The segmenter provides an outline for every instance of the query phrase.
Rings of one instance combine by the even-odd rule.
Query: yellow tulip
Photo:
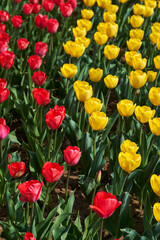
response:
[[[157,1],[153,0],[145,0],[145,6],[147,6],[151,8],[155,8],[157,5]]]
[[[150,182],[152,189],[156,194],[156,195],[160,197],[160,174],[159,176],[155,174],[154,173],[151,177]]]
[[[89,70],[89,77],[92,82],[99,82],[101,79],[103,75],[103,69],[97,68],[98,69],[92,68]]]
[[[103,18],[104,22],[115,22],[116,20],[116,14],[111,12],[104,12],[103,14]]]
[[[160,134],[160,118],[154,118],[151,120],[149,120],[149,126],[151,131],[154,135],[159,136]]]
[[[133,28],[138,28],[143,24],[144,20],[144,18],[138,15],[132,15],[130,19],[130,22]]]
[[[99,130],[103,130],[106,126],[108,122],[108,118],[104,112],[100,112],[96,111],[98,112],[93,112],[91,116],[89,118],[89,123],[93,130],[97,131]]]
[[[106,25],[106,33],[108,37],[113,37],[117,34],[118,30],[118,24],[114,22],[107,22]]]
[[[139,50],[140,46],[141,48],[142,43],[140,39],[136,38],[130,38],[127,42],[128,49],[132,51],[136,51]]]
[[[117,58],[119,54],[120,50],[120,48],[114,45],[106,45],[104,49],[104,54],[108,60],[112,60]]]
[[[85,48],[85,47],[77,43],[72,41],[68,41],[65,45],[63,42],[63,45],[65,52],[73,57],[79,58],[80,57],[81,57],[84,52]]]
[[[141,57],[134,57],[132,62],[133,66],[134,69],[137,70],[143,70],[145,68],[147,63],[147,59],[145,58],[142,59]]]
[[[157,49],[160,50],[160,36],[157,40]]]
[[[138,89],[144,86],[147,80],[147,74],[144,72],[140,70],[135,70],[137,71],[131,71],[129,79],[130,81],[131,86],[136,89]]]
[[[157,76],[157,72],[152,71],[148,71],[147,74],[147,81],[151,83],[151,82],[155,81]]]
[[[73,78],[76,74],[78,71],[77,67],[75,66],[77,65],[71,64],[64,64],[60,69],[63,76],[63,77],[68,78]]]
[[[144,36],[144,31],[141,29],[132,29],[130,32],[130,37],[133,38],[138,38],[138,39],[142,40]]]
[[[96,0],[83,0],[84,4],[88,7],[91,7],[95,4]]]
[[[154,64],[156,69],[160,70],[160,55],[156,55],[158,56],[154,57]]]
[[[92,22],[86,19],[78,19],[77,21],[77,25],[78,27],[83,29],[84,28],[87,30],[85,31],[89,31],[92,27]]]
[[[78,80],[76,81],[75,81],[73,85],[74,91],[76,91],[76,89],[80,87],[89,86],[89,83],[85,81],[82,81]]]
[[[85,28],[81,28],[77,27],[76,28],[72,28],[73,33],[74,37],[74,38],[82,36],[85,37],[87,33]]]
[[[158,2],[158,8],[160,8],[160,2]]]
[[[119,80],[117,76],[115,76],[108,74],[110,75],[108,75],[104,78],[104,82],[107,88],[112,89],[116,87],[118,83]]]
[[[123,100],[122,100],[117,104],[117,108],[120,115],[124,117],[128,117],[132,115],[135,109],[136,104],[133,104],[133,102],[131,100],[125,99]]]
[[[94,15],[94,14],[93,10],[87,9],[82,9],[81,11],[81,15],[83,19],[85,19],[90,20]]]
[[[90,44],[90,39],[82,36],[81,37],[77,37],[75,38],[75,42],[85,47],[86,49]]]
[[[74,87],[73,85],[76,95],[77,99],[82,102],[84,102],[91,98],[93,94],[93,90],[91,85],[85,83],[87,82],[83,81],[80,84],[80,81],[77,82],[77,80],[74,84]]]
[[[95,32],[94,37],[95,42],[99,45],[102,45],[106,43],[108,39],[108,36],[100,32]]]
[[[158,87],[152,87],[149,92],[149,98],[151,102],[154,106],[159,106],[160,104],[160,88]]]
[[[139,106],[136,106],[135,111],[136,118],[142,123],[146,123],[150,121],[149,120],[153,118],[155,114],[155,110],[151,110],[151,108],[147,106],[141,106],[143,107]]]
[[[129,0],[117,0],[121,3],[125,3]]]
[[[159,33],[160,33],[160,23],[158,22],[154,22],[156,23],[153,23],[152,27],[151,25],[151,30],[154,34]]]
[[[138,4],[133,4],[133,13],[136,15],[143,15],[145,9],[145,5],[140,4],[136,3]]]
[[[154,12],[154,8],[148,7],[150,6],[145,6],[145,11],[144,9],[143,16],[146,17],[151,17],[152,16]]]
[[[133,171],[140,166],[141,162],[141,155],[139,154],[137,154],[133,152],[124,152],[126,153],[120,152],[118,158],[119,163],[122,169],[127,172],[129,173]]]
[[[160,37],[160,32],[154,33],[156,32],[152,32],[150,35],[150,39],[152,43],[157,44],[158,37],[159,39]]]
[[[90,115],[94,112],[101,111],[103,104],[102,102],[101,104],[101,100],[97,98],[90,98],[89,100],[85,101],[84,105],[86,113]]]
[[[97,27],[98,32],[99,32],[106,35],[107,33],[106,34],[107,30],[107,26],[106,23],[102,22],[100,22]]]
[[[108,12],[117,13],[119,9],[118,5],[110,4],[112,5],[107,5],[106,9]]]
[[[97,0],[97,5],[101,8],[105,9],[107,6],[107,5],[110,6],[111,4],[111,0]]]
[[[128,65],[131,66],[134,64],[132,63],[134,58],[135,57],[142,57],[141,54],[135,51],[126,51],[125,54],[125,59]]]
[[[128,139],[124,141],[123,142],[120,147],[120,148],[123,153],[128,152],[136,153],[137,152],[139,148],[136,144],[136,143],[131,141]]]
[[[153,207],[153,213],[155,218],[159,223],[160,221],[160,203],[155,203]]]

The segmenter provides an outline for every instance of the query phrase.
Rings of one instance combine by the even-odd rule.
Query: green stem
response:
[[[0,140],[0,155],[1,161],[0,162],[4,161],[3,160],[3,149],[2,140]]]
[[[121,132],[123,132],[125,123],[125,119],[122,115],[122,123],[121,128]]]
[[[151,151],[152,147],[155,142],[156,138],[156,135],[154,135],[150,143],[150,145],[145,159],[143,166],[144,168],[146,166],[148,162],[148,158]]]
[[[118,18],[118,24],[119,26],[120,19],[122,12],[124,4],[121,4],[119,11]]]
[[[47,182],[47,186],[45,187],[48,187],[45,198],[42,209],[42,214],[43,216],[44,212],[46,205],[49,193],[50,193],[50,186]]]
[[[124,187],[128,176],[126,175],[128,174],[125,174],[123,182],[121,187],[120,194],[120,196],[123,192]]]
[[[136,89],[134,87],[132,94],[132,101],[134,102],[135,95],[136,93]]]
[[[42,112],[43,110],[41,106],[40,107],[39,111],[40,109],[40,136],[42,133]]]
[[[32,205],[31,217],[31,221],[33,221],[34,213],[34,203],[32,203],[31,207]]]
[[[66,186],[65,199],[65,203],[67,203],[68,197],[68,191],[69,179],[71,170],[71,166],[69,166],[68,171],[67,179]]]
[[[50,159],[50,153],[52,141],[53,135],[53,130],[52,130],[50,138],[49,146],[48,151],[48,162]]]
[[[76,117],[78,118],[77,114],[78,116],[78,114],[80,102],[81,101],[77,100],[77,102],[76,106],[77,104],[76,109]]]
[[[160,70],[157,74],[157,76],[155,82],[155,87],[157,87],[158,79],[158,77]]]
[[[142,143],[142,139],[143,129],[143,125],[141,124],[140,128],[139,141],[139,147],[141,151]]]
[[[16,191],[16,179],[14,179],[14,194]]]
[[[91,205],[93,205],[95,195],[97,187],[97,184],[95,184],[95,188],[94,188],[91,201]],[[91,207],[90,210],[90,220],[91,222],[92,211]]]
[[[27,202],[27,206],[26,217],[26,223],[27,221],[29,226],[29,202]]]
[[[68,95],[68,89],[69,83],[69,79],[67,77],[67,82],[66,91],[66,95]]]
[[[108,89],[107,97],[106,102],[106,111],[107,113],[107,108],[110,96],[111,93],[111,89]]]
[[[98,48],[98,62],[100,62],[101,58],[101,45],[99,45]]]
[[[51,34],[50,42],[49,51],[49,55],[51,55],[53,48],[53,34]]]
[[[94,150],[93,155],[93,159],[95,159],[96,155],[96,143],[97,131],[95,131],[94,144]]]
[[[57,135],[58,129],[55,130],[54,143],[54,150],[56,150],[57,137]]]
[[[83,107],[83,105],[80,110],[80,112],[78,124],[78,125],[80,129],[82,116]]]
[[[101,225],[99,235],[99,240],[102,240],[102,236],[103,228],[103,217],[101,220]]]

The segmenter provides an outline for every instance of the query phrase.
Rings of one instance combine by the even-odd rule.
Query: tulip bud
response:
[[[99,82],[101,79],[103,75],[103,69],[97,68],[98,69],[91,68],[89,71],[89,77],[92,82]]]
[[[89,9],[82,9],[81,11],[81,15],[83,19],[85,19],[90,20],[94,15],[94,14],[93,10]]]
[[[122,100],[117,104],[117,108],[120,115],[124,117],[128,117],[132,115],[135,109],[136,104],[133,105],[133,102],[131,100],[125,99],[123,100]]]
[[[12,158],[11,154],[8,154],[7,157],[7,162],[8,164],[12,162]]]
[[[96,175],[96,180],[95,178],[96,184],[97,184],[101,182],[101,178],[102,174],[101,170],[97,172]]]
[[[143,24],[144,20],[144,18],[138,15],[132,15],[130,19],[130,22],[133,28],[138,28]]]

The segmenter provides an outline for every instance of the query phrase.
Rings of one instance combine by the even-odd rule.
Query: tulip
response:
[[[2,42],[0,39],[0,53],[3,52],[8,51],[8,43],[2,40]]]
[[[70,3],[73,9],[77,7],[77,0],[68,0],[68,3]]]
[[[6,11],[0,10],[0,22],[7,22],[9,20],[10,16],[8,12]]]
[[[145,0],[145,6],[151,7],[152,8],[156,8],[157,4],[157,1],[151,0]]]
[[[50,92],[45,89],[39,88],[34,88],[32,92],[33,96],[33,97],[36,101],[38,105],[43,106],[47,105],[50,101]]]
[[[7,84],[7,81],[5,79],[1,79],[0,77],[0,88],[6,88]]]
[[[66,111],[64,106],[60,106],[60,108],[58,105],[54,105],[56,106],[52,109],[50,109],[50,110],[46,115],[46,120],[45,120],[49,128],[54,129],[52,130],[59,128],[62,122],[65,117]]]
[[[127,40],[127,45],[129,50],[134,51],[140,50],[138,49],[141,47],[142,43],[140,39],[134,38],[130,38],[128,42]]]
[[[151,108],[146,106],[141,106],[143,107],[137,106],[136,105],[135,112],[136,117],[141,123],[145,123],[149,122],[149,120],[153,118],[155,114],[155,110],[151,110]]]
[[[6,30],[6,25],[1,23],[0,24],[0,32],[5,32]]]
[[[35,71],[32,77],[32,81],[38,86],[40,86],[44,84],[47,78],[45,75],[45,73],[41,71],[37,71],[36,73]]]
[[[9,90],[6,88],[0,88],[0,103],[1,103],[7,100],[8,96],[9,96]]]
[[[132,15],[130,19],[130,22],[133,28],[138,28],[143,24],[144,20],[144,18],[138,15]]]
[[[107,22],[106,25],[106,33],[108,37],[115,37],[113,36],[117,35],[118,31],[118,24],[114,22]]]
[[[81,45],[86,48],[90,45],[90,39],[82,36],[81,37],[77,37],[75,38],[75,42],[79,44],[80,45]]]
[[[77,26],[82,29],[85,28],[87,32],[88,31],[92,28],[92,22],[86,19],[78,19],[77,22]]]
[[[25,21],[23,21],[21,16],[16,15],[12,17],[11,20],[12,25],[16,28],[20,28],[22,23],[23,22]]]
[[[149,71],[147,73],[147,81],[151,83],[151,82],[155,81],[157,76],[157,72]]]
[[[21,0],[14,0],[14,4],[15,3],[17,4],[21,2]]]
[[[83,19],[85,19],[90,20],[94,15],[94,14],[93,10],[89,9],[82,9],[81,11],[81,15]]]
[[[98,45],[102,45],[106,43],[108,39],[108,36],[107,35],[100,32],[95,32],[94,37],[94,39]]]
[[[118,83],[119,80],[117,76],[115,76],[108,74],[110,75],[108,75],[104,78],[104,82],[107,88],[112,89],[116,87]]]
[[[141,155],[139,154],[134,153],[136,152],[120,152],[118,156],[118,160],[120,165],[123,170],[129,173],[133,171],[140,166],[141,162]]]
[[[141,59],[143,58],[139,57],[135,56],[133,59],[132,64],[134,69],[137,70],[142,70],[146,67],[147,63],[147,59],[145,58]]]
[[[20,197],[20,201],[25,202],[33,203],[39,199],[41,194],[43,183],[43,182],[41,183],[37,180],[30,180],[18,185],[18,189],[21,195]]]
[[[38,14],[35,18],[35,23],[37,27],[42,29],[46,27],[48,22],[48,18],[47,15]]]
[[[101,34],[107,35],[107,27],[106,23],[102,22],[100,22],[97,27],[98,32],[103,33]]]
[[[73,34],[75,38],[78,37],[82,36],[85,37],[87,33],[85,28],[81,28],[77,27],[76,28],[72,28]]]
[[[130,33],[129,33],[131,38],[136,38],[142,40],[144,36],[144,31],[141,29],[131,29]]]
[[[117,108],[120,115],[124,117],[128,117],[132,115],[135,109],[136,104],[133,105],[133,102],[131,100],[123,99],[125,100],[121,100],[117,105]]]
[[[90,205],[90,208],[94,210],[97,214],[99,217],[104,219],[110,217],[114,212],[122,203],[121,201],[117,201],[117,199],[114,194],[103,192],[105,191],[102,191],[97,193],[94,199],[94,201],[93,205]]]
[[[53,34],[57,32],[59,25],[59,21],[58,23],[57,19],[49,19],[47,25],[47,32],[48,32],[52,34]]]
[[[83,1],[84,3],[87,7],[91,7],[95,4],[96,0],[85,0]]]
[[[124,141],[123,142],[120,147],[122,152],[125,153],[125,152],[136,153],[137,152],[139,148],[136,144],[136,143],[131,141],[128,139]]]
[[[33,8],[33,4],[27,3],[26,2],[23,6],[23,11],[25,15],[30,15],[32,12]]]
[[[152,27],[151,25],[151,30],[154,34],[159,33],[160,33],[160,23],[158,22],[154,22],[156,23],[153,23]]]
[[[115,22],[116,20],[116,14],[111,12],[104,12],[103,14],[103,18],[104,22]]]
[[[97,68],[98,69],[92,68],[89,70],[89,77],[92,82],[99,82],[101,79],[103,75],[103,69]]]
[[[41,9],[41,5],[37,3],[35,3],[34,5],[33,3],[33,8],[32,13],[37,14],[39,13]]]
[[[106,8],[107,12],[117,13],[119,9],[119,6],[118,5],[110,4],[111,5],[107,5]]]
[[[160,37],[160,33],[158,32],[156,33],[151,33],[150,35],[150,39],[152,43],[157,44],[158,37],[159,39]]]
[[[37,55],[41,57],[42,58],[45,56],[48,50],[48,47],[46,43],[41,42],[37,42],[36,44],[35,42],[35,55]]]
[[[84,102],[91,98],[93,94],[93,90],[91,84],[90,87],[88,83],[87,85],[85,81],[80,82],[82,81],[76,81],[73,86],[74,86],[74,91],[75,89],[76,96],[79,101]]]
[[[17,43],[19,50],[23,51],[24,50],[28,47],[29,43],[29,41],[28,40],[24,38],[19,38],[21,39],[17,40]]]
[[[155,174],[154,173],[151,177],[150,182],[152,189],[156,194],[156,195],[160,197],[160,174],[159,176]]]
[[[76,66],[77,65],[71,64],[64,64],[60,69],[63,76],[63,77],[68,78],[72,78],[77,74],[78,70]]]
[[[133,61],[134,57],[141,57],[141,54],[135,51],[126,51],[125,54],[125,59],[127,63],[129,66],[133,66]]]
[[[14,178],[18,178],[22,176],[25,172],[25,163],[23,162],[15,162],[11,163],[9,166],[8,164],[8,168],[10,175]]]
[[[11,68],[13,66],[15,57],[14,53],[10,51],[5,51],[1,53],[0,56],[0,64],[2,68],[7,69]]]
[[[63,45],[65,52],[73,57],[79,58],[80,57],[81,57],[84,52],[85,48],[84,46],[75,42],[69,41],[65,44],[63,42]]]
[[[133,4],[133,13],[136,15],[143,15],[145,9],[145,5],[139,4]]]
[[[54,5],[53,1],[49,0],[44,0],[42,3],[42,5],[45,11],[48,12],[52,11],[54,7]]]
[[[108,5],[110,5],[112,3],[111,0],[97,0],[97,5],[101,8],[105,9],[107,6]]]
[[[5,119],[1,118],[0,119],[0,140],[4,140],[2,139],[6,138],[10,131],[10,129],[6,124],[6,123]]]
[[[160,134],[160,118],[154,118],[151,120],[150,118],[149,122],[149,126],[151,131],[154,135],[159,136]]]
[[[145,6],[145,11],[144,9],[143,16],[146,17],[151,17],[152,16],[154,12],[154,8],[148,7],[150,6]]]
[[[71,166],[73,166],[77,164],[78,164],[78,163],[80,159],[82,151],[81,153],[80,150],[77,146],[69,146],[63,151],[64,157],[64,159],[67,164]]]
[[[119,54],[120,50],[120,48],[114,45],[106,45],[104,49],[104,54],[108,60],[112,60],[117,58]]]
[[[128,2],[128,0],[117,0],[122,3],[122,4]]]
[[[108,122],[108,118],[104,112],[102,112],[96,111],[98,112],[93,112],[91,116],[89,118],[89,123],[93,130],[97,131],[99,130],[103,130],[106,126]]]
[[[33,233],[27,232],[24,236],[23,240],[36,240],[36,237],[33,236],[35,235],[31,234]]]
[[[147,80],[147,75],[146,73],[141,71],[142,70],[137,70],[135,71],[131,71],[129,79],[130,81],[131,86],[136,89],[138,89],[144,86]]]
[[[71,17],[71,15],[73,11],[72,5],[70,3],[66,2],[61,4],[60,3],[60,8],[59,8],[63,17],[66,18],[68,18],[70,15]]]
[[[45,179],[46,181],[50,183],[57,182],[64,173],[64,166],[61,166],[57,163],[45,162],[42,168],[42,175]]]
[[[160,70],[160,55],[156,55],[158,56],[154,57],[154,64],[156,69]]]
[[[90,115],[94,112],[98,112],[96,111],[100,112],[102,108],[103,104],[102,102],[101,104],[101,100],[97,98],[92,98],[88,99],[88,100],[84,102],[84,105],[86,113]]]
[[[5,42],[9,43],[9,41],[11,37],[9,37],[8,33],[3,32],[1,33],[0,34],[0,39],[1,41],[5,41]]]
[[[36,55],[32,55],[34,56],[30,56],[28,60],[27,58],[28,64],[29,62],[29,66],[32,70],[36,70],[39,69],[42,63],[42,61],[40,57]]]
[[[153,207],[153,213],[155,218],[159,223],[160,221],[160,203],[155,203]]]
[[[39,0],[29,0],[30,3],[37,4],[39,3]]]
[[[53,0],[54,3],[59,6],[63,3],[64,3],[64,0]]]
[[[149,98],[151,102],[154,106],[159,106],[160,104],[160,88],[156,87],[158,88],[152,87],[149,92]]]

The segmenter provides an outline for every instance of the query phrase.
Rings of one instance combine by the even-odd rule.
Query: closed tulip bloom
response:
[[[27,3],[26,2],[23,6],[23,11],[25,15],[30,15],[32,12],[33,8],[33,4]]]
[[[6,25],[1,23],[0,24],[0,32],[5,32],[6,30]]]
[[[140,4],[136,3],[138,4],[133,4],[133,13],[136,15],[143,15],[145,9],[145,5]]]
[[[107,24],[103,22],[100,22],[97,27],[98,32],[99,32],[106,35],[107,33]]]
[[[8,49],[8,43],[2,40],[2,42],[0,39],[0,53],[4,51],[7,51]]]
[[[48,16],[46,15],[38,14],[35,18],[35,24],[38,28],[42,29],[46,27],[48,22]]]
[[[153,118],[155,114],[155,110],[151,110],[151,108],[147,106],[141,106],[143,107],[139,106],[136,106],[135,111],[136,118],[142,123],[146,123],[150,121],[149,120]]]
[[[115,4],[109,4],[111,5],[107,5],[106,8],[107,12],[117,13],[119,9],[119,6]]]
[[[15,162],[11,163],[9,166],[8,164],[8,168],[10,175],[14,178],[18,178],[22,176],[25,172],[25,163],[23,162]]]
[[[147,81],[150,82],[150,83],[155,81],[157,76],[157,72],[152,71],[148,71],[147,74]]]
[[[107,22],[106,25],[106,33],[108,37],[114,37],[118,32],[118,24],[114,22]]]
[[[154,135],[159,136],[160,134],[160,118],[154,118],[151,120],[150,118],[149,122],[149,126],[151,131]]]
[[[124,153],[127,152],[136,153],[137,152],[139,148],[136,144],[136,143],[131,141],[128,139],[124,141],[123,142],[120,147],[122,152]]]
[[[81,11],[81,15],[83,19],[85,19],[90,20],[94,15],[94,14],[93,10],[89,9],[82,9]]]
[[[77,7],[77,0],[68,0],[68,3],[70,3],[73,9]]]
[[[131,29],[130,32],[131,33],[129,33],[131,38],[136,38],[142,40],[144,36],[144,30],[140,29]]]
[[[6,123],[5,119],[1,118],[0,119],[0,140],[4,140],[2,139],[6,138],[10,131],[10,129],[6,124]]]
[[[17,4],[21,2],[21,0],[13,0],[15,4],[16,3]]]
[[[155,0],[145,0],[145,6],[147,6],[151,8],[156,8],[157,4],[157,1]]]
[[[141,57],[134,57],[132,62],[133,66],[134,69],[137,70],[142,70],[146,67],[147,63],[147,59],[145,58],[142,59]]]
[[[7,84],[7,83],[6,79],[1,79],[0,77],[0,88],[6,88]]]
[[[33,233],[27,232],[24,236],[23,240],[36,240],[36,237],[33,236],[35,235],[31,234]]]
[[[82,151],[81,153],[80,150],[77,146],[69,146],[63,151],[64,157],[64,159],[67,164],[71,166],[73,166],[77,164],[78,164],[78,163],[80,159]]]
[[[68,18],[70,15],[71,17],[71,15],[73,11],[72,5],[70,3],[66,2],[61,4],[60,3],[60,8],[59,8],[63,17],[66,18]]]
[[[160,50],[160,37],[158,37],[157,42],[157,49]]]
[[[37,42],[36,44],[35,42],[35,55],[37,55],[43,58],[46,54],[48,50],[48,47],[46,43],[41,42]]]
[[[42,175],[45,179],[46,181],[50,183],[57,182],[64,173],[64,166],[61,166],[57,163],[45,162],[42,168]]]
[[[76,92],[76,89],[80,87],[89,86],[89,83],[85,81],[82,81],[78,80],[74,82],[73,87]]]
[[[83,1],[84,3],[87,7],[91,7],[95,4],[96,0],[85,0]]]
[[[92,98],[88,99],[87,101],[85,101],[84,105],[86,113],[90,115],[94,112],[98,112],[96,111],[100,112],[102,108],[102,105],[104,104],[102,104],[100,99],[96,98]]]
[[[160,33],[160,23],[158,22],[156,22],[152,24],[151,29],[151,30],[154,34],[159,33]]]
[[[73,31],[74,38],[82,36],[85,37],[87,33],[85,28],[84,28],[74,27],[76,28],[72,28],[72,33]]]
[[[45,73],[41,71],[37,71],[36,73],[35,71],[32,77],[32,81],[38,86],[40,86],[44,84],[47,78],[45,75]]]
[[[60,69],[63,76],[63,77],[68,78],[72,78],[77,74],[78,70],[76,65],[72,64],[64,64]]]
[[[36,101],[38,105],[43,106],[47,105],[50,101],[50,92],[45,89],[41,88],[34,88],[32,92],[33,96],[33,97]]]
[[[154,12],[154,8],[148,7],[150,6],[145,6],[145,11],[144,9],[143,16],[146,17],[151,17],[152,16]]]
[[[52,18],[48,20],[47,25],[47,32],[51,33],[52,34],[56,33],[58,29],[59,25],[59,21],[58,23],[57,19],[52,19]]]
[[[81,37],[77,37],[75,38],[75,42],[85,47],[85,48],[89,48],[88,47],[90,44],[90,39],[82,36]]]
[[[123,99],[125,100],[121,100],[117,105],[117,108],[120,115],[124,117],[128,117],[132,115],[135,109],[136,104],[133,105],[133,102],[131,100]]]
[[[11,20],[12,25],[16,28],[20,28],[22,23],[25,21],[22,20],[22,16],[20,16],[16,15],[12,17]]]
[[[35,4],[39,3],[39,0],[29,0],[29,2]]]
[[[128,0],[118,0],[119,2],[123,4],[124,3],[128,2]]]
[[[19,38],[21,39],[17,40],[17,43],[19,50],[23,51],[24,50],[28,47],[29,43],[29,41],[28,40],[24,38]]]
[[[149,98],[151,102],[154,106],[159,106],[160,104],[160,88],[158,87],[152,87],[149,92]]]
[[[156,55],[158,56],[154,57],[154,64],[156,69],[160,70],[160,55]]]
[[[141,48],[142,43],[140,39],[134,38],[130,38],[127,42],[128,49],[132,51],[136,51],[139,50],[140,46]]]
[[[79,58],[80,57],[81,57],[84,52],[85,48],[84,46],[75,42],[69,41],[65,44],[63,42],[63,45],[65,52],[73,57]]]
[[[7,100],[9,95],[9,90],[6,88],[0,88],[0,103],[1,103]]]
[[[99,82],[101,79],[103,75],[103,69],[97,68],[98,69],[92,68],[89,70],[89,77],[92,82]]]
[[[97,0],[97,5],[101,8],[105,9],[107,6],[108,5],[110,5],[112,3],[111,0]]]
[[[7,22],[9,20],[10,16],[8,12],[6,11],[0,10],[0,22]]]
[[[133,171],[140,166],[141,162],[141,155],[139,154],[134,153],[136,152],[120,152],[118,156],[118,160],[120,165],[123,170],[129,173]]]
[[[159,39],[160,37],[160,32],[154,33],[156,32],[150,34],[150,39],[152,43],[157,44],[158,37]]]
[[[54,3],[58,6],[60,6],[63,2],[64,4],[64,0],[53,0]]]
[[[41,194],[43,183],[43,182],[41,183],[37,180],[30,180],[18,185],[18,189],[21,195],[20,197],[20,201],[25,202],[33,203],[39,199]]]
[[[155,218],[159,223],[160,221],[160,203],[155,203],[153,207],[153,213]]]
[[[34,56],[30,56],[28,60],[27,58],[28,64],[29,62],[29,66],[32,70],[36,70],[39,69],[42,63],[42,61],[40,57],[36,55],[32,55]]]
[[[84,28],[87,30],[85,31],[89,31],[92,27],[92,22],[86,19],[78,19],[77,21],[77,25],[78,27],[83,29]]]
[[[41,9],[41,5],[37,3],[38,4],[33,4],[33,8],[32,13],[37,14],[39,13]]]
[[[117,201],[117,200],[116,196],[110,193],[107,193],[103,191],[99,192],[98,191],[94,199],[93,205],[90,205],[90,208],[94,211],[96,212],[99,217],[104,219],[110,217],[114,212],[122,203],[121,201]]]
[[[108,75],[104,78],[104,82],[107,88],[112,89],[114,89],[117,85],[119,80],[117,76],[114,76],[110,74]]]
[[[144,18],[138,15],[132,15],[130,19],[131,26],[134,28],[138,28],[141,27],[142,23],[143,25],[144,19]]]
[[[84,102],[91,98],[93,94],[93,90],[91,85],[87,85],[83,84],[76,86],[75,85],[76,81],[74,84],[74,88],[76,95],[77,99],[82,102]]]
[[[141,57],[143,56],[139,53],[135,51],[126,51],[125,54],[125,59],[127,63],[129,66],[133,66],[133,61],[134,57]]]
[[[11,51],[5,51],[1,53],[0,56],[0,63],[1,67],[5,69],[9,69],[13,66],[15,57],[15,54]]]
[[[106,126],[108,122],[108,118],[104,112],[96,111],[98,112],[93,112],[89,118],[89,123],[93,130],[97,131],[99,130],[103,130]]]
[[[104,54],[108,60],[112,60],[117,58],[119,54],[120,50],[120,48],[114,45],[106,45],[104,49]]]
[[[53,1],[49,0],[44,0],[42,3],[43,9],[47,12],[49,12],[53,10],[54,6],[54,5]]]
[[[11,37],[9,37],[9,34],[4,32],[1,32],[0,35],[0,41],[4,41],[8,43],[9,43],[9,41]]]
[[[108,36],[100,32],[95,32],[94,37],[95,42],[99,45],[103,45],[107,42],[108,38]]]
[[[116,20],[116,14],[111,12],[104,12],[103,14],[103,18],[104,22],[115,22]]]
[[[144,86],[147,81],[147,74],[144,72],[140,70],[135,70],[137,71],[131,71],[129,79],[130,81],[131,86],[136,89],[138,89]]]
[[[150,179],[150,183],[153,191],[157,194],[156,195],[160,197],[160,174],[159,176],[155,174],[153,174]]]
[[[48,127],[54,130],[60,127],[61,124],[66,115],[66,111],[64,106],[60,106],[60,107],[57,105],[55,105],[53,109],[49,109],[51,110],[46,114],[46,121],[45,119],[47,126],[48,124]]]

